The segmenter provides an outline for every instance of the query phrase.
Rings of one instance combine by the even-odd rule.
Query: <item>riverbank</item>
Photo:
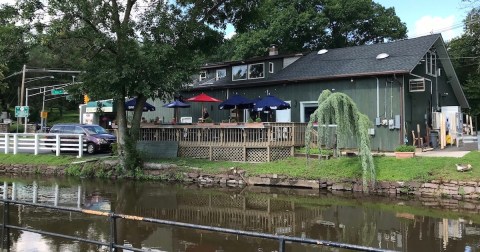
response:
[[[136,177],[142,179],[165,180],[212,185],[218,184],[232,186],[257,185],[322,189],[332,191],[362,192],[360,159],[345,157],[327,160],[308,159],[297,157],[270,163],[255,163],[215,162],[197,159],[172,159],[152,160],[145,164],[145,168],[133,174],[126,175],[126,177]],[[473,151],[461,158],[439,157],[421,157],[399,160],[392,157],[374,157],[377,175],[376,187],[370,192],[380,194],[411,195],[460,199],[480,199],[480,168],[475,166],[480,163],[480,152]],[[76,158],[67,156],[56,160],[56,164],[44,164],[51,162],[51,157],[47,157],[28,155],[15,156],[11,155],[2,155],[0,161],[0,173],[11,174],[43,174],[47,175],[113,178],[125,177],[125,174],[119,174],[118,162],[113,157],[99,161],[85,159],[80,161]],[[455,163],[472,164],[473,169],[466,172],[457,172]]]

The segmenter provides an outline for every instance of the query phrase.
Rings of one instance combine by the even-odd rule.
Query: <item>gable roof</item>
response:
[[[325,54],[319,54],[315,51],[303,57],[296,61],[287,68],[277,74],[273,79],[280,80],[302,80],[331,78],[385,74],[402,73],[408,73],[415,68],[417,64],[425,54],[440,37],[440,33],[427,36],[379,44],[366,45],[342,48],[328,50]],[[387,58],[379,60],[375,58],[381,53],[385,53],[389,55]]]

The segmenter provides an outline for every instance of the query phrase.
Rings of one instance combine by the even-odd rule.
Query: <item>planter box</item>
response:
[[[220,127],[234,127],[235,125],[235,127],[239,125],[236,123],[220,123]]]
[[[415,152],[395,152],[395,155],[397,159],[411,158],[415,157]]]

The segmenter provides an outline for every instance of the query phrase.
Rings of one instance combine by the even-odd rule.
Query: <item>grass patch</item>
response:
[[[342,179],[353,179],[361,177],[361,165],[359,157],[342,157],[334,159],[318,161],[317,159],[309,159],[307,163],[307,158],[290,158],[274,162],[266,163],[246,163],[219,161],[211,161],[203,159],[180,158],[172,159],[158,159],[151,161],[158,163],[169,163],[181,166],[197,167],[206,172],[214,174],[224,173],[231,167],[236,167],[247,171],[249,175],[270,174],[275,174],[308,179],[315,179],[322,178],[335,180]],[[418,157],[410,159],[397,159],[393,157],[374,157],[374,160],[378,181],[422,181],[437,180],[441,179],[446,180],[480,181],[480,152],[473,151],[462,158],[436,157]],[[468,163],[473,165],[473,170],[466,172],[456,172],[455,163]]]
[[[310,148],[309,153],[310,154],[314,154],[329,155],[333,155],[333,150],[331,149],[321,149],[321,151],[317,148]],[[306,154],[306,152],[307,152],[305,147],[301,147],[303,148],[296,148],[295,151],[297,153]]]
[[[0,154],[0,164],[22,164],[45,165],[62,165],[69,164],[75,161],[79,161],[84,159],[71,155],[63,155],[58,157],[54,155],[50,154],[40,155],[27,154],[23,153],[19,153],[15,155],[11,154]]]

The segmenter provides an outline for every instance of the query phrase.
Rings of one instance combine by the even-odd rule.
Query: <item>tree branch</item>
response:
[[[136,0],[128,0],[125,13],[124,19],[122,23],[122,25],[127,25],[130,20],[130,18],[131,12],[133,7],[136,2]]]
[[[213,7],[206,11],[204,16],[200,21],[201,23],[205,22],[208,17],[223,4],[228,0],[218,0],[216,4]]]

